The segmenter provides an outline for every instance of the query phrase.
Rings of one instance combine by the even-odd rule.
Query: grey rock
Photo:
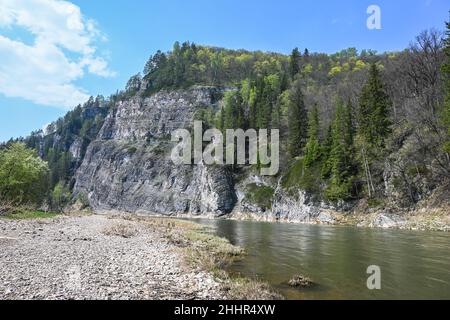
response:
[[[82,142],[81,138],[76,138],[74,142],[71,145],[69,149],[69,151],[71,154],[73,159],[77,161],[78,161],[81,159],[82,147]]]
[[[316,204],[312,200],[310,195],[305,191],[299,189],[297,196],[288,195],[281,187],[278,187],[275,193],[275,199],[272,207],[272,211],[275,216],[280,219],[285,220],[299,222],[313,222],[319,216],[321,212],[321,208]]]
[[[199,107],[213,106],[219,89],[213,88],[195,88],[184,91],[160,92],[148,98],[134,97],[126,101],[119,102],[116,109],[109,114],[99,134],[99,138],[90,144],[83,161],[75,176],[74,196],[85,194],[91,207],[98,212],[112,210],[145,214],[157,213],[167,215],[188,213],[195,214],[212,213],[217,216],[224,215],[232,210],[236,201],[232,176],[228,169],[222,166],[188,165],[175,165],[169,157],[175,144],[169,140],[172,131],[182,128],[189,128],[192,124],[195,112]]]
[[[330,214],[325,212],[321,212],[317,218],[317,221],[320,223],[327,224],[331,224],[335,223],[335,218],[331,215]]]
[[[381,228],[392,228],[401,227],[404,223],[405,225],[405,220],[401,217],[397,215],[391,214],[378,214],[369,225],[370,227]]]

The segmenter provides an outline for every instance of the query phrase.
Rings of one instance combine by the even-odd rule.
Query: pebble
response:
[[[125,300],[130,299],[219,299],[226,297],[211,274],[187,268],[178,250],[164,238],[164,233],[134,221],[126,221],[119,218],[109,219],[105,216],[93,215],[78,217],[65,217],[52,220],[43,228],[39,227],[42,222],[31,220],[0,220],[0,237],[16,238],[17,240],[0,243],[0,300],[11,299],[54,299],[58,300],[75,299]],[[117,223],[132,223],[139,232],[131,238],[104,235],[103,230]],[[62,233],[66,238],[61,238]]]

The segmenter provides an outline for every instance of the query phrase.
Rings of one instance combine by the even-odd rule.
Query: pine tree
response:
[[[328,127],[324,141],[322,147],[322,155],[323,159],[324,159],[322,168],[321,175],[323,179],[327,179],[330,177],[331,173],[331,164],[329,160],[331,152],[333,141],[333,131],[332,129],[333,127],[331,123]]]
[[[360,100],[359,111],[359,117],[358,121],[359,125],[359,133],[364,140],[372,147],[376,147],[380,148],[384,147],[385,138],[389,135],[391,131],[390,127],[391,123],[389,116],[389,111],[391,104],[390,100],[384,89],[379,71],[376,65],[372,64],[370,68],[368,83],[363,87]]]
[[[348,107],[344,107],[343,103],[339,100],[336,112],[335,119],[332,126],[332,143],[328,161],[331,171],[330,183],[325,191],[327,198],[333,201],[341,200],[345,200],[351,197],[351,190],[353,182],[352,157],[352,145],[350,139],[351,125],[348,120]]]
[[[263,82],[263,86],[261,98],[259,100],[260,104],[258,109],[258,113],[257,124],[258,128],[266,129],[270,129],[271,121],[274,110],[276,106],[278,97],[280,93],[280,79],[278,75],[275,74],[264,77]]]
[[[290,57],[289,66],[292,80],[298,74],[300,70],[300,62],[301,56],[300,52],[298,48],[294,48],[292,52]]]
[[[248,124],[249,128],[256,129],[257,129],[257,91],[255,87],[254,86],[250,89],[248,105],[249,104]]]
[[[353,117],[353,107],[350,101],[349,99],[345,107],[345,116],[344,114],[347,129],[345,139],[346,137],[346,144],[349,146],[353,146],[354,143],[355,129]]]
[[[391,132],[391,122],[389,116],[389,111],[391,104],[389,97],[385,92],[379,71],[375,64],[371,64],[368,81],[363,88],[359,103],[358,118],[357,141],[361,164],[364,169],[368,192],[369,197],[373,197],[376,191],[373,170],[373,163],[378,159],[382,159],[385,144],[385,140]]]
[[[304,51],[303,58],[305,63],[308,63],[309,61],[310,54],[308,49],[306,47]]]
[[[239,91],[230,91],[225,94],[224,98],[224,102],[225,106],[223,112],[224,112],[223,127],[224,130],[228,129],[232,129],[243,128],[244,124],[244,114],[242,106],[242,99]]]
[[[305,107],[303,94],[300,81],[295,81],[293,86],[290,90],[289,97],[288,123],[289,129],[289,144],[288,148],[290,153],[292,157],[296,157],[301,155],[303,148],[305,147],[307,135],[307,111]]]
[[[321,154],[321,147],[319,139],[319,126],[320,128],[319,119],[319,114],[318,109],[316,104],[309,113],[308,130],[308,139],[305,148],[305,152],[304,161],[305,167],[309,167],[315,163],[315,162],[320,160]]]
[[[278,96],[277,101],[274,107],[273,108],[271,118],[271,128],[274,129],[280,129],[281,127],[281,108],[280,106],[282,102],[282,95]]]

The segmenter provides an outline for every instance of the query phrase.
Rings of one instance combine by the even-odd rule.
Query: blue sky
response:
[[[75,0],[71,1],[3,0],[0,12],[0,101],[0,142],[13,137],[26,135],[63,115],[72,107],[90,95],[102,94],[106,96],[123,87],[130,76],[141,71],[148,56],[157,50],[169,50],[174,41],[192,41],[200,44],[288,53],[295,47],[307,48],[311,51],[332,53],[348,47],[392,51],[404,49],[420,31],[433,27],[443,29],[444,21],[448,20],[450,5],[447,0],[352,0],[340,1],[318,0],[279,0],[275,1],[199,0],[184,1],[166,0]],[[382,30],[370,30],[366,27],[367,7],[373,3],[381,8]]]

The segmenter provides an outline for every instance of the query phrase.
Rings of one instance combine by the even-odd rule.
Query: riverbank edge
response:
[[[292,219],[278,219],[270,212],[263,213],[245,212],[234,212],[228,215],[218,217],[215,213],[195,215],[197,214],[167,214],[167,215],[155,213],[128,213],[126,214],[140,216],[164,218],[210,219],[211,220],[220,219],[240,221],[250,221],[274,223],[300,224],[307,225],[320,225],[351,226],[360,228],[381,229],[421,231],[431,231],[450,232],[450,205],[433,208],[423,208],[412,210],[395,211],[378,209],[369,212],[356,210],[345,212],[340,212],[329,209],[321,209],[318,217],[304,221]],[[120,214],[120,212],[112,211],[98,211],[97,214]]]
[[[176,247],[182,256],[187,266],[194,269],[205,271],[213,275],[214,279],[220,284],[221,291],[224,292],[224,298],[228,300],[283,300],[284,298],[281,294],[277,292],[267,283],[257,279],[253,279],[239,275],[230,275],[227,271],[227,267],[236,261],[242,259],[247,254],[243,248],[232,244],[227,239],[214,235],[211,227],[188,221],[170,217],[158,216],[145,216],[134,214],[127,215],[114,213],[108,213],[113,217],[120,217],[126,220],[149,222],[158,226],[164,226],[164,236],[168,242]]]
[[[318,217],[309,220],[283,219],[278,219],[270,213],[265,213],[239,212],[226,217],[226,219],[241,221],[253,221],[277,223],[317,225],[335,225],[352,226],[361,228],[401,230],[420,231],[431,231],[450,232],[450,205],[445,207],[431,208],[424,208],[406,211],[399,211],[393,214],[392,210],[374,210],[370,212],[364,211],[360,211],[340,212],[328,209],[322,209]]]
[[[44,221],[48,223],[66,218],[79,218],[96,215],[125,222],[132,222],[149,227],[165,241],[181,256],[184,266],[190,270],[209,273],[219,286],[219,291],[222,299],[231,300],[284,300],[283,296],[277,292],[267,283],[257,279],[252,279],[238,275],[231,275],[226,271],[227,267],[236,261],[245,257],[246,253],[243,248],[233,245],[226,239],[214,235],[211,227],[185,220],[165,216],[128,214],[119,212],[95,213],[90,210],[81,210],[79,211],[69,211],[56,215],[37,211],[15,214],[11,214],[0,216],[0,220],[10,220],[35,222]]]

